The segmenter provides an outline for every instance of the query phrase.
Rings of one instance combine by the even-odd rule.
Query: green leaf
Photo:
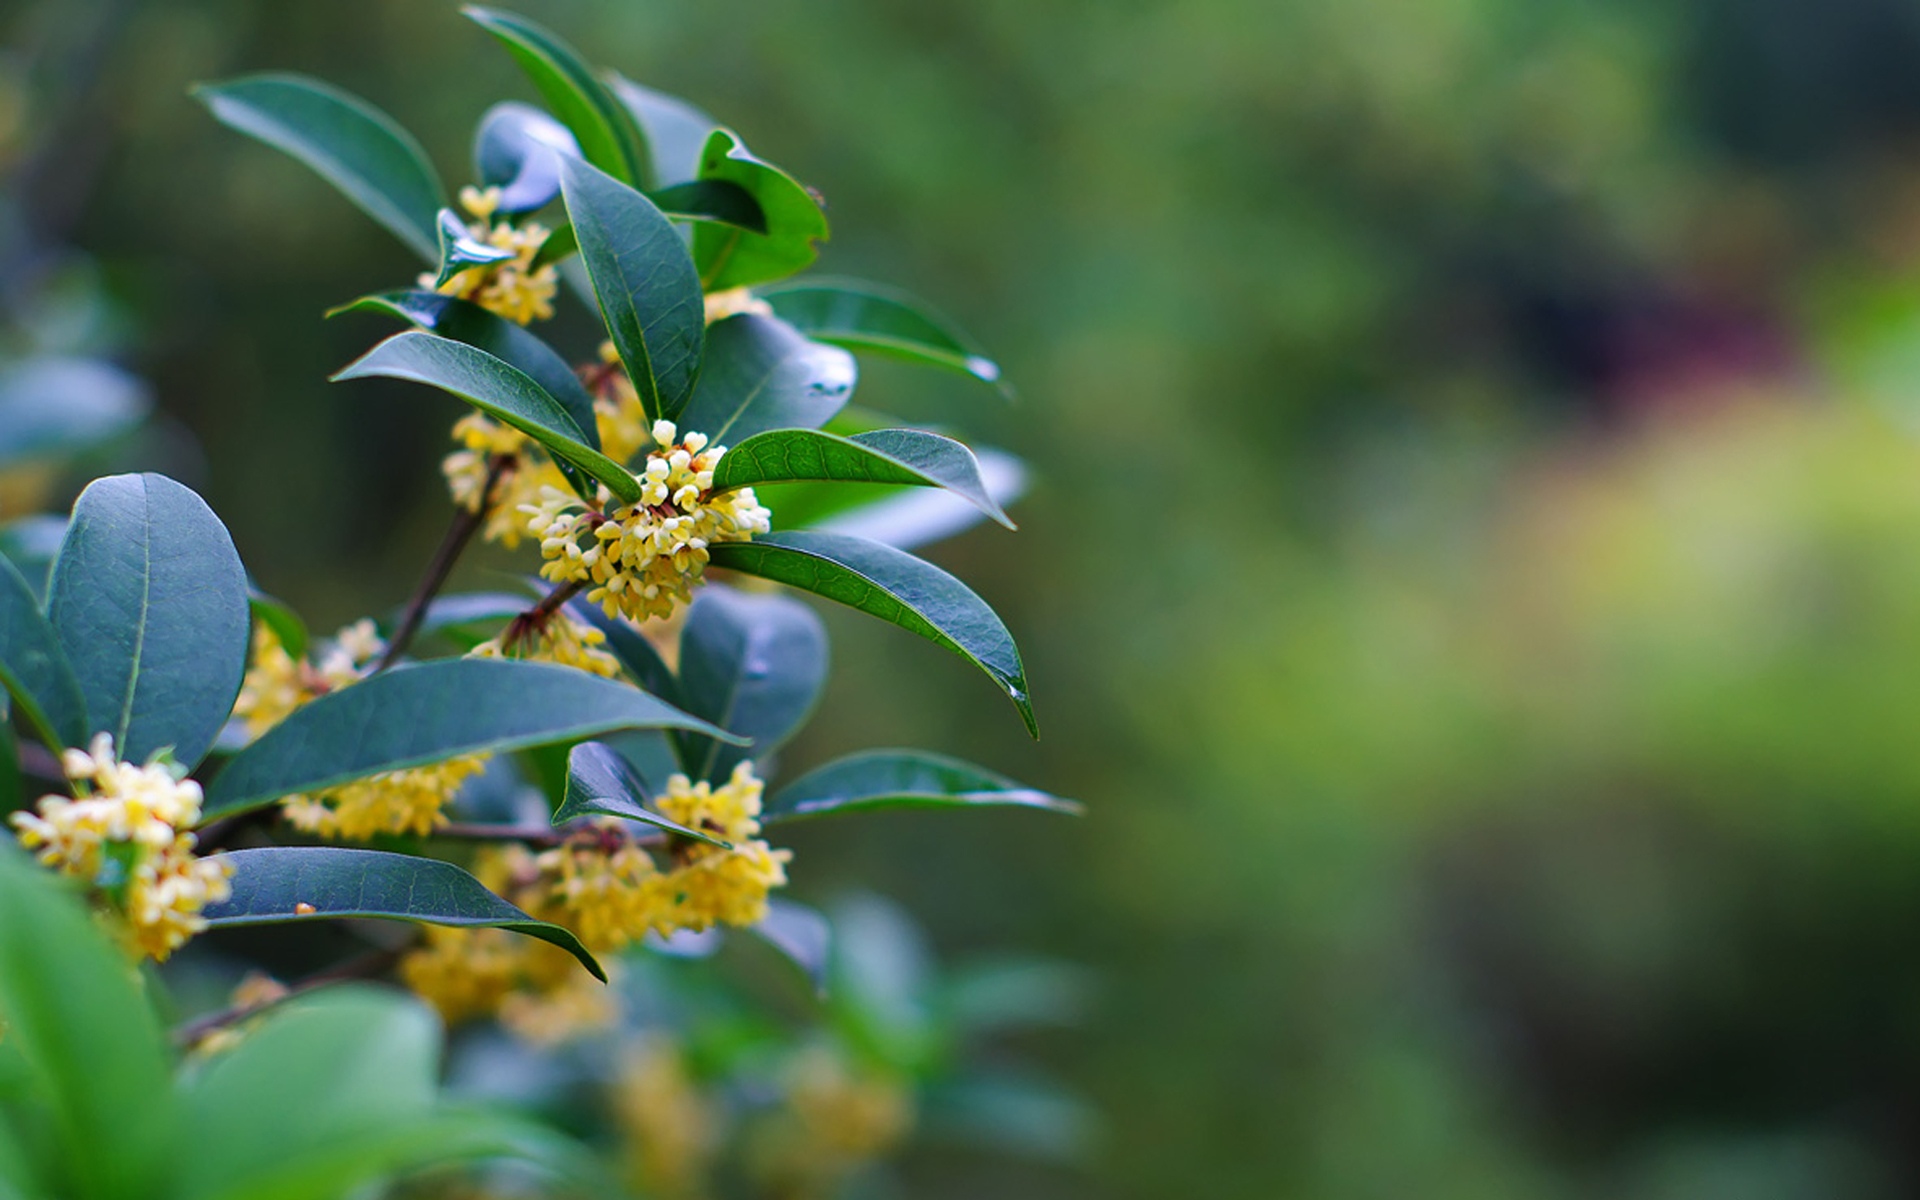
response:
[[[0,554],[12,562],[21,572],[39,603],[44,606],[48,577],[69,523],[65,516],[39,514],[19,518],[0,527]]]
[[[952,493],[1010,529],[1014,525],[990,495],[974,455],[962,442],[919,430],[892,429],[841,437],[816,430],[778,429],[754,435],[729,448],[714,473],[714,489],[720,491],[767,482],[817,480],[939,487]]]
[[[622,756],[604,743],[584,742],[573,747],[569,755],[566,787],[563,801],[551,819],[557,827],[580,817],[596,815],[611,816],[647,824],[685,837],[729,849],[733,844],[695,828],[680,824],[646,807],[648,788],[636,769]]]
[[[615,72],[606,75],[606,85],[641,127],[651,153],[654,187],[667,187],[698,178],[701,157],[707,142],[718,122],[685,100],[636,84]]]
[[[670,218],[713,222],[734,226],[756,233],[765,233],[767,229],[765,214],[752,194],[739,185],[719,180],[698,180],[660,189],[649,194],[649,198]]]
[[[375,774],[483,752],[500,753],[535,746],[574,741],[621,729],[682,728],[717,735],[717,729],[632,687],[563,666],[517,660],[447,658],[394,669],[306,704],[241,752],[215,777],[207,791],[206,818],[210,819],[259,807],[288,795],[313,792]]]
[[[6,1023],[6,1044],[23,1057],[35,1081],[36,1106],[47,1110],[70,1177],[57,1194],[99,1200],[148,1196],[174,1147],[175,1117],[168,1080],[169,1064],[164,1033],[124,956],[72,892],[10,844],[0,846],[0,1019]]]
[[[646,691],[679,708],[686,708],[677,678],[650,641],[629,622],[607,616],[599,606],[575,600],[568,605],[568,611],[578,620],[585,622],[602,631],[606,637],[605,648],[619,661],[630,677]]]
[[[490,107],[477,127],[473,152],[477,175],[484,185],[499,187],[499,211],[508,214],[528,213],[545,206],[560,194],[557,155],[580,156],[579,146],[573,135],[550,115],[530,105],[507,100]]]
[[[436,597],[429,605],[420,623],[419,632],[425,634],[462,626],[504,622],[522,614],[533,607],[536,601],[526,596],[515,593],[471,593]]]
[[[152,407],[146,384],[118,368],[100,360],[49,356],[29,359],[0,370],[0,465],[26,460],[67,455],[119,437],[141,422]]]
[[[849,278],[811,278],[782,284],[758,292],[781,318],[812,338],[857,350],[867,350],[907,361],[936,366],[964,373],[988,383],[1000,382],[1001,370],[962,329],[905,291]]]
[[[715,323],[707,332],[705,361],[696,390],[677,420],[682,432],[701,431],[718,443],[732,444],[758,433],[781,428],[816,428],[832,418],[850,399],[858,376],[853,357],[842,349],[810,341],[782,321],[753,314],[740,314]]]
[[[54,749],[83,745],[89,732],[86,708],[82,690],[52,625],[41,612],[28,583],[11,562],[0,558],[0,682],[36,735]],[[0,737],[11,744],[12,732],[0,726]]]
[[[883,544],[845,535],[806,531],[765,534],[750,542],[715,544],[710,550],[712,565],[775,580],[875,615],[962,655],[989,675],[1014,702],[1030,734],[1038,735],[1019,652],[1008,630],[989,606],[957,579],[929,563]]]
[[[397,317],[431,333],[480,349],[528,376],[563,409],[585,446],[598,451],[600,443],[592,397],[568,362],[539,335],[472,302],[436,292],[416,289],[366,295],[328,314],[354,311],[375,312]]]
[[[1049,795],[972,764],[919,750],[874,750],[851,755],[822,766],[782,787],[765,806],[762,821],[768,823],[852,812],[897,808],[1024,807],[1079,815],[1083,810],[1077,802]]]
[[[537,270],[543,266],[562,261],[578,251],[578,242],[570,222],[562,222],[551,231],[530,262],[530,269]]]
[[[454,927],[497,927],[545,941],[569,952],[604,983],[606,974],[569,929],[535,919],[485,888],[477,879],[454,864],[426,857],[332,846],[240,849],[218,856],[234,868],[231,897],[202,911],[210,927],[254,925],[349,917],[391,919]]]
[[[432,385],[468,401],[480,410],[532,437],[557,458],[574,465],[626,502],[639,499],[640,489],[632,474],[586,442],[586,435],[561,403],[524,372],[482,349],[432,334],[414,331],[392,336],[331,377],[336,381],[376,376],[410,380]]]
[[[825,915],[808,906],[778,898],[768,898],[766,917],[748,929],[800,969],[819,997],[827,995],[831,963],[832,927]]]
[[[586,161],[614,177],[634,186],[647,185],[648,156],[639,127],[624,107],[617,103],[576,51],[547,29],[516,14],[471,5],[461,11],[506,46],[558,119],[572,132]]]
[[[365,101],[319,80],[288,73],[272,72],[194,88],[194,93],[222,123],[283,151],[314,169],[359,207],[431,263],[437,259],[436,213],[444,203],[445,190],[419,143],[389,116]]]
[[[665,215],[641,193],[585,163],[568,159],[561,163],[562,188],[572,228],[610,336],[650,421],[666,415],[671,420],[686,404],[700,370],[705,332],[704,301],[700,282],[681,236]]]
[[[790,511],[804,517],[804,506],[790,503],[780,493],[784,487],[818,488],[828,485],[796,485],[773,485],[760,499],[774,510],[776,528],[791,528],[801,523],[822,532],[840,533],[872,539],[906,551],[954,535],[979,523],[983,516],[980,510],[947,494],[923,489],[894,489],[870,503],[830,509],[812,521],[786,521]],[[976,455],[987,491],[1002,507],[1016,500],[1026,491],[1026,468],[1016,457],[984,447]]]
[[[701,588],[690,608],[680,644],[680,683],[687,710],[751,741],[751,756],[761,756],[777,748],[805,722],[816,704],[828,673],[828,644],[825,628],[810,607],[785,595],[746,593],[717,584]],[[688,771],[694,778],[721,781],[750,751],[725,747],[709,738],[686,736],[681,739]]]
[[[309,640],[309,633],[304,622],[290,606],[248,584],[248,601],[252,617],[272,631],[275,637],[290,656],[297,660],[306,656]]]
[[[437,215],[438,257],[439,267],[433,283],[436,288],[443,285],[461,271],[472,267],[489,265],[514,258],[515,252],[474,240],[464,222],[450,209],[442,208]]]
[[[714,129],[702,152],[699,179],[722,180],[740,185],[756,199],[764,213],[767,232],[762,234],[728,226],[702,225],[695,229],[694,255],[702,282],[708,290],[716,291],[780,280],[808,267],[818,255],[817,243],[829,238],[828,224],[818,201],[806,188],[778,168],[753,155],[731,130]]]
[[[166,747],[188,768],[200,762],[230,714],[244,674],[249,646],[250,613],[245,573],[226,528],[195,492],[162,475],[150,474],[109,476],[92,482],[79,497],[49,585],[49,616],[85,697],[91,732],[111,732],[118,756],[137,763]]]

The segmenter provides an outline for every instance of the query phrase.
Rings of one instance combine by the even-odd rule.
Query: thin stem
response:
[[[177,1027],[173,1034],[175,1044],[190,1047],[211,1033],[292,999],[332,984],[378,976],[396,965],[404,953],[403,947],[372,951],[315,974],[290,987],[279,997],[251,1004],[237,1005],[202,1016]]]
[[[475,823],[451,823],[435,828],[431,837],[475,841],[514,841],[543,846],[557,845],[566,839],[565,831],[552,827]]]
[[[585,589],[587,581],[573,580],[556,587],[539,601],[535,606],[521,617],[530,623],[542,622],[564,604]]]
[[[456,508],[454,519],[427,570],[387,648],[374,673],[388,669],[400,659],[416,634],[432,600],[444,584],[465,548],[485,520],[494,488],[511,461],[509,456],[496,456],[489,460],[488,472],[481,493],[481,505],[476,509]]]

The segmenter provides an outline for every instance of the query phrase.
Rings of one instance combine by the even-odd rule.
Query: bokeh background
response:
[[[989,763],[1089,805],[1087,821],[899,815],[796,831],[795,894],[817,900],[858,882],[904,902],[950,960],[1005,949],[1084,963],[1098,983],[1084,1022],[1023,1046],[1098,1106],[1106,1134],[1084,1170],[929,1155],[909,1165],[915,1196],[1843,1200],[1920,1195],[1920,7],[1905,0],[817,0],[519,0],[517,7],[641,82],[694,99],[825,194],[835,230],[823,267],[899,283],[940,302],[994,351],[1020,392],[1014,405],[971,383],[870,362],[860,392],[868,406],[951,423],[1034,464],[1018,536],[987,526],[933,552],[1001,609],[1027,651],[1045,736],[1037,745],[963,663],[874,623],[830,612],[838,671],[822,715],[788,757],[798,765],[861,746],[915,743]],[[323,381],[385,328],[323,309],[412,272],[404,251],[299,166],[220,128],[185,95],[190,82],[272,67],[314,72],[375,100],[420,134],[448,179],[465,179],[467,131],[497,96],[533,97],[508,60],[446,3],[357,0],[0,0],[0,166],[14,182],[0,227],[0,282],[15,330],[109,349],[153,386],[163,417],[135,452],[202,488],[260,581],[324,628],[403,598],[447,518],[436,465],[455,406],[416,389]],[[504,557],[464,568],[482,587]]]

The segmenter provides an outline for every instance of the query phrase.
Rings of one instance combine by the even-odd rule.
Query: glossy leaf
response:
[[[477,174],[484,185],[499,187],[499,212],[510,214],[533,212],[559,196],[558,155],[579,156],[579,145],[570,131],[547,113],[528,104],[509,101],[493,105],[483,116],[476,130],[473,154]]]
[[[83,745],[89,733],[85,703],[80,686],[51,622],[42,614],[27,582],[9,561],[0,558],[0,683],[17,706],[25,723],[52,748]],[[11,732],[0,724],[0,738],[11,742]]]
[[[871,503],[846,507],[807,524],[818,531],[846,534],[871,539],[905,550],[952,536],[979,523],[984,518],[980,510],[946,493],[917,489],[899,489]],[[1001,507],[1013,503],[1025,492],[1026,468],[1016,457],[984,447],[975,454],[988,492]],[[773,495],[762,499],[773,507],[777,528],[783,515],[781,501]]]
[[[810,607],[786,595],[747,593],[715,584],[701,588],[690,608],[680,642],[680,686],[687,710],[729,731],[751,739],[750,748],[730,748],[708,738],[687,735],[680,738],[688,771],[693,778],[723,781],[740,759],[768,754],[798,730],[811,713],[827,680],[828,644],[825,627]]]
[[[1001,370],[964,331],[908,292],[858,280],[810,277],[761,289],[758,293],[782,318],[813,339],[966,373],[990,384],[999,382]]]
[[[682,238],[668,219],[643,194],[584,163],[568,159],[561,164],[563,194],[581,254],[608,331],[649,419],[672,418],[686,405],[700,370],[705,332],[704,301],[699,279]]]
[[[224,525],[195,493],[165,476],[150,474],[109,476],[92,482],[79,498],[49,584],[48,614],[85,697],[90,732],[110,732],[120,758],[137,762],[168,746],[180,762],[191,767],[205,754],[229,716],[246,667],[251,623],[244,570]]]
[[[528,376],[564,410],[583,444],[594,450],[601,448],[592,397],[569,363],[539,335],[472,302],[427,290],[406,290],[368,295],[336,309],[334,313],[357,311],[382,313],[405,320],[425,331],[480,349]]]
[[[250,584],[248,590],[248,602],[252,618],[267,627],[290,656],[297,660],[307,655],[309,634],[305,623],[292,608],[281,601],[266,594]]]
[[[767,916],[749,929],[797,967],[809,981],[818,996],[824,997],[828,990],[832,953],[832,927],[825,915],[808,906],[777,898],[769,898]]]
[[[734,445],[757,433],[783,428],[817,428],[835,415],[851,397],[857,378],[857,367],[847,351],[808,340],[782,321],[753,314],[741,314],[717,322],[707,332],[706,358],[696,391],[677,421],[683,432],[699,430],[720,444]]]
[[[444,659],[394,669],[306,704],[235,757],[207,788],[207,819],[259,807],[289,794],[308,793],[374,774],[481,752],[495,753],[580,740],[618,729],[681,728],[716,735],[715,728],[627,685],[554,664],[495,659]]]
[[[678,823],[646,807],[649,794],[644,780],[629,762],[609,746],[596,742],[584,742],[572,748],[568,760],[568,774],[563,801],[552,818],[557,827],[584,816],[611,816],[646,824],[679,835],[729,849],[732,844],[695,828]]]
[[[715,544],[710,551],[712,565],[774,580],[859,609],[915,633],[968,659],[990,676],[1013,700],[1031,736],[1038,735],[1019,652],[1009,632],[991,608],[959,580],[929,563],[883,544],[845,535],[803,530],[763,535],[750,542]]]
[[[703,149],[698,177],[703,180],[722,180],[740,185],[757,200],[765,216],[765,234],[728,226],[702,225],[695,228],[694,255],[702,282],[710,292],[785,279],[810,265],[818,255],[818,243],[828,239],[829,230],[825,215],[812,193],[784,172],[752,154],[734,134],[725,129],[715,129]]]
[[[1014,526],[991,496],[973,453],[962,442],[920,430],[892,429],[841,437],[816,430],[778,429],[754,435],[735,444],[725,454],[714,474],[714,488],[721,491],[768,482],[812,480],[929,486],[947,490],[1009,528]]]
[[[483,412],[529,435],[557,458],[572,464],[625,501],[638,500],[640,490],[632,474],[586,442],[586,435],[562,405],[526,373],[480,348],[425,332],[414,331],[394,335],[333,376],[335,381],[377,376],[424,382],[465,399]]]
[[[443,208],[438,212],[436,220],[439,268],[434,280],[434,287],[440,287],[460,272],[469,268],[489,265],[515,258],[515,252],[475,240],[466,226],[452,210]]]
[[[766,805],[762,820],[767,823],[852,812],[899,808],[1025,807],[1078,815],[1083,809],[1078,803],[1035,790],[983,768],[945,756],[915,750],[877,750],[855,754],[822,766],[782,787]]]
[[[651,154],[654,186],[663,188],[698,178],[701,157],[708,140],[718,123],[704,112],[682,99],[637,84],[611,71],[606,78],[607,87],[641,127]]]
[[[576,50],[543,27],[516,14],[471,5],[462,12],[499,40],[520,66],[557,118],[571,131],[586,162],[631,185],[640,186],[647,184],[647,154],[639,128],[628,111],[611,96]]]
[[[352,201],[429,262],[437,260],[436,214],[444,203],[445,189],[418,142],[380,109],[329,84],[293,73],[260,74],[195,89],[194,93],[221,122],[285,152],[318,172]]]
[[[606,974],[569,929],[535,919],[485,888],[477,879],[454,864],[431,858],[343,847],[315,846],[235,850],[219,857],[233,867],[231,897],[202,911],[211,928],[352,917],[393,919],[454,927],[498,927],[546,941],[567,951],[603,982]]]
[[[734,226],[756,233],[765,233],[767,229],[765,214],[752,194],[739,185],[720,180],[697,180],[657,190],[649,194],[649,198],[670,218],[713,222]]]
[[[0,465],[26,460],[70,454],[111,440],[128,432],[145,418],[152,405],[147,386],[135,377],[106,362],[85,358],[37,357],[0,369]]]

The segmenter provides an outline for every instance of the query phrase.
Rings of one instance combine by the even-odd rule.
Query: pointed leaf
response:
[[[610,95],[575,49],[543,27],[516,14],[469,5],[462,12],[501,42],[515,59],[558,119],[572,132],[586,161],[620,180],[636,186],[645,185],[648,159],[643,137],[631,114]]]
[[[562,186],[573,232],[611,339],[650,419],[677,414],[687,403],[700,369],[705,331],[704,301],[699,279],[680,234],[660,210],[641,193],[585,163],[567,159],[561,163]]]
[[[124,435],[146,417],[152,403],[148,387],[139,379],[108,363],[93,359],[44,356],[31,358],[0,370],[0,464],[75,453]]]
[[[328,314],[354,311],[377,312],[403,319],[424,330],[484,351],[528,376],[564,410],[583,444],[598,451],[600,444],[592,397],[568,362],[539,335],[472,302],[427,290],[408,290],[367,295]]]
[[[740,314],[718,322],[707,331],[706,359],[692,400],[676,419],[682,432],[699,431],[721,444],[733,445],[755,434],[782,428],[819,428],[841,410],[852,395],[858,372],[852,356],[842,349],[808,340],[782,321],[753,314]]]
[[[461,271],[472,267],[489,265],[515,258],[515,252],[474,240],[466,226],[451,209],[441,208],[436,217],[439,268],[433,282],[436,288],[443,285]]]
[[[615,72],[609,72],[606,78],[607,87],[639,124],[651,153],[654,186],[662,188],[697,179],[704,146],[719,123],[685,100],[636,84]]]
[[[702,587],[690,608],[680,645],[680,682],[687,710],[723,728],[752,740],[750,748],[725,747],[711,739],[688,735],[681,738],[689,773],[694,779],[723,780],[739,760],[772,752],[806,722],[828,677],[828,644],[824,625],[808,606],[785,595],[748,593],[718,585]]]
[[[573,747],[568,759],[568,776],[563,801],[552,818],[557,827],[583,816],[606,815],[643,823],[692,839],[731,849],[731,843],[695,828],[680,824],[646,807],[648,792],[644,779],[625,758],[603,743],[585,742]]]
[[[695,228],[694,255],[702,282],[708,290],[716,291],[785,279],[810,265],[818,255],[818,244],[829,237],[828,223],[818,201],[806,188],[778,168],[753,155],[731,130],[714,129],[702,153],[699,178],[737,183],[753,196],[764,212],[767,233],[762,234],[722,225],[701,225]]]
[[[739,185],[720,180],[699,180],[676,185],[649,193],[649,197],[669,218],[716,222],[763,234],[767,231],[765,214],[752,194]]]
[[[569,742],[620,729],[679,728],[715,734],[721,731],[630,686],[555,664],[499,659],[444,659],[394,669],[306,704],[241,752],[216,776],[207,791],[206,819],[254,809],[288,795],[312,792],[377,773],[438,762],[455,756]]]
[[[28,583],[11,562],[0,557],[0,681],[32,731],[52,748],[82,746],[88,735],[88,720],[82,690],[52,625],[40,611]],[[0,739],[11,743],[12,731],[0,726]]]
[[[957,579],[932,564],[882,544],[844,535],[796,531],[764,535],[750,542],[715,544],[710,550],[712,565],[775,580],[875,615],[962,655],[985,671],[1013,700],[1032,736],[1038,736],[1019,652],[1008,630],[989,606]]]
[[[962,372],[989,383],[998,383],[1002,372],[959,327],[907,292],[857,280],[810,277],[760,290],[757,294],[771,304],[777,315],[816,340]]]
[[[557,458],[573,464],[625,501],[639,499],[639,486],[630,472],[585,442],[587,437],[562,405],[530,376],[500,358],[474,346],[415,330],[391,337],[331,377],[335,382],[377,375],[426,383],[463,398],[482,411],[532,437]]]
[[[946,493],[917,489],[900,489],[869,504],[845,507],[807,525],[818,531],[865,537],[906,551],[954,535],[979,523],[983,516],[980,510]],[[984,447],[976,455],[987,491],[1001,507],[1012,503],[1024,493],[1027,481],[1025,465],[1013,456]],[[784,511],[777,493],[762,500],[773,507],[777,529]]]
[[[714,472],[714,488],[718,491],[768,482],[814,480],[939,487],[949,491],[1008,528],[1014,526],[990,494],[973,453],[961,442],[932,433],[906,429],[890,429],[841,437],[816,430],[780,429],[757,434],[730,447]]]
[[[324,82],[295,74],[273,72],[195,88],[194,93],[222,123],[285,152],[318,172],[358,206],[431,263],[437,259],[436,212],[444,204],[444,188],[419,143],[390,117],[372,105]]]
[[[166,477],[150,473],[96,479],[79,497],[49,584],[49,616],[85,696],[91,732],[111,732],[119,757],[136,763],[167,746],[189,768],[201,760],[229,716],[247,664],[250,622],[246,576],[226,528],[195,492]]]
[[[503,593],[458,594],[436,597],[430,604],[420,623],[418,632],[424,634],[470,624],[503,623],[529,610],[536,602],[523,594]]]
[[[476,878],[452,863],[417,856],[331,846],[240,849],[218,856],[233,867],[231,898],[203,910],[210,928],[350,917],[394,919],[454,927],[498,927],[546,941],[570,953],[604,983],[604,971],[569,929],[535,919],[485,888]]]
[[[1025,807],[1078,815],[1083,811],[1080,804],[1026,787],[1004,776],[959,760],[922,751],[904,750],[875,750],[844,757],[800,777],[779,790],[767,804],[761,820],[768,823],[860,811],[896,808]]]
[[[248,590],[248,602],[252,617],[271,630],[277,640],[290,656],[297,660],[307,655],[309,634],[305,623],[292,608],[281,601],[266,594],[250,584]]]
[[[580,156],[580,149],[574,136],[550,115],[530,105],[511,101],[497,103],[484,114],[476,131],[473,155],[477,174],[484,185],[499,187],[499,211],[508,214],[530,213],[546,205],[560,194],[557,155]]]
[[[832,949],[832,927],[825,915],[808,906],[778,898],[768,898],[766,917],[748,929],[798,967],[812,985],[817,996],[824,998],[828,990]]]

